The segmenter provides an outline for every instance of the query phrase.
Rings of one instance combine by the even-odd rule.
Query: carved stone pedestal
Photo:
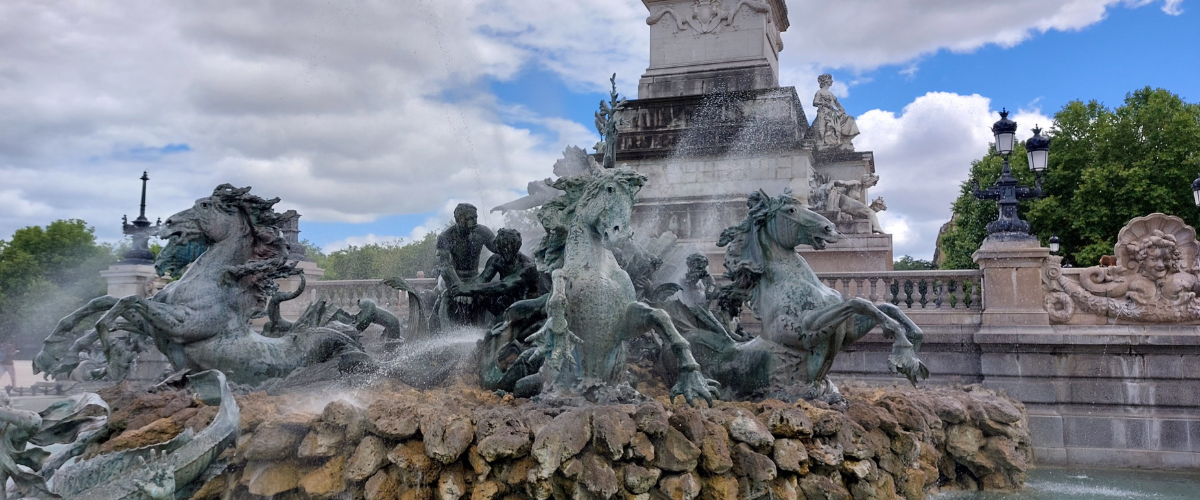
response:
[[[983,311],[980,335],[1015,333],[1051,333],[1049,316],[1044,307],[1044,296],[1042,292],[1041,271],[1049,255],[1049,249],[1041,246],[1037,239],[1027,235],[1023,238],[1005,233],[990,235],[973,255],[973,259],[983,272]]]
[[[107,294],[119,298],[134,295],[141,297],[149,297],[154,291],[154,284],[157,274],[153,265],[144,265],[138,264],[132,265],[116,264],[111,266],[106,270],[100,272],[101,276],[105,278],[108,284]]]

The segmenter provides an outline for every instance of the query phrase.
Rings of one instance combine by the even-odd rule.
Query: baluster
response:
[[[854,296],[851,293],[851,289],[850,284],[851,280],[848,278],[841,278],[841,289],[843,296],[850,298]]]
[[[970,281],[971,289],[968,307],[977,308],[982,308],[980,296],[981,290],[981,281],[973,280]]]
[[[900,287],[898,278],[892,278],[889,287],[891,297],[889,301],[894,305],[898,306],[899,302]]]
[[[935,280],[935,285],[934,292],[935,296],[934,300],[935,308],[940,309],[942,308],[946,286],[946,280],[942,279],[937,279],[939,280]]]
[[[864,289],[864,278],[854,278],[856,289],[855,293],[855,297],[865,298]]]
[[[958,308],[961,301],[958,300],[958,278],[949,278],[946,280],[947,284],[947,291],[949,292],[948,301],[951,309]]]
[[[873,303],[877,303],[879,300],[878,289],[877,285],[878,285],[879,278],[875,277],[868,278],[870,290],[869,300]]]
[[[924,278],[920,278],[918,282],[917,287],[919,295],[919,303],[921,308],[925,308],[928,302],[927,295],[929,289],[929,285],[928,281]]]
[[[906,304],[907,308],[911,309],[914,301],[912,295],[914,291],[913,281],[910,279],[905,279],[904,281],[903,288],[905,296],[904,303]]]

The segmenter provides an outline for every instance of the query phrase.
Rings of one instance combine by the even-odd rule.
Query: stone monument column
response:
[[[1044,307],[1044,295],[1041,277],[1042,269],[1050,253],[1048,248],[1042,247],[1037,239],[1028,235],[1023,238],[1003,238],[1013,233],[1000,233],[988,237],[973,255],[973,259],[983,272],[982,289],[983,309],[980,332],[981,336],[1038,333],[1052,333],[1048,314]],[[1004,342],[1003,337],[992,340]]]
[[[325,271],[305,255],[304,247],[299,242],[299,227],[298,222],[301,215],[293,209],[283,213],[279,226],[289,245],[290,252],[288,259],[297,261],[297,268],[303,271],[303,275],[307,283],[311,283],[321,280]],[[280,304],[280,313],[285,319],[296,320],[314,300],[312,289],[306,289],[300,297]],[[291,292],[298,289],[301,281],[300,276],[294,276],[283,280],[278,280],[279,292]],[[255,324],[265,322],[265,318],[260,318]]]

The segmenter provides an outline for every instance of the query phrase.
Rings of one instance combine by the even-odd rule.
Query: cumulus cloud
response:
[[[885,196],[889,209],[881,214],[881,224],[894,235],[895,254],[931,259],[938,230],[950,218],[952,201],[958,196],[961,183],[967,178],[971,162],[985,154],[989,144],[995,140],[989,129],[999,117],[998,110],[991,109],[989,99],[976,94],[966,96],[952,93],[932,92],[916,99],[899,113],[880,110],[869,111],[856,119],[862,134],[856,141],[857,150],[874,151],[877,172],[881,177],[880,185],[872,190],[871,196]],[[1025,139],[1032,135],[1031,128],[1039,124],[1046,129],[1053,121],[1036,109],[1014,111],[1009,116],[1019,124],[1018,139]]]
[[[308,220],[362,222],[400,213],[436,213],[409,236],[441,227],[450,217],[446,207],[463,200],[478,204],[485,222],[490,207],[520,195],[527,181],[546,177],[565,144],[589,145],[597,139],[589,126],[500,102],[487,89],[488,82],[508,80],[533,66],[549,72],[577,91],[606,91],[608,75],[617,71],[619,88],[630,95],[648,61],[647,10],[639,0],[417,0],[405,2],[360,2],[193,0],[130,3],[113,0],[0,1],[0,157],[0,236],[19,227],[69,217],[92,221],[102,239],[118,239],[120,214],[135,212],[141,170],[150,169],[149,216],[165,216],[186,207],[222,182],[254,186],[258,195],[283,197],[280,209],[298,209]],[[868,69],[884,64],[911,62],[940,49],[967,51],[986,44],[1012,45],[1040,31],[1077,29],[1096,22],[1120,0],[1015,0],[1001,6],[989,0],[969,0],[920,4],[882,0],[841,1],[791,0],[792,27],[784,36],[782,83],[800,87],[801,96],[815,92],[815,76],[828,68]],[[914,103],[892,121],[916,118],[927,103]],[[883,169],[887,148],[867,127],[863,141],[875,140]],[[1162,0],[1163,11],[1179,13],[1179,0]],[[885,135],[887,131],[888,114],[881,112],[876,130]],[[920,213],[895,201],[893,213]],[[1125,0],[1125,5],[1143,5],[1147,0]],[[904,219],[916,232],[921,221]],[[954,120],[924,118],[931,125]],[[835,88],[844,97],[850,87]]]

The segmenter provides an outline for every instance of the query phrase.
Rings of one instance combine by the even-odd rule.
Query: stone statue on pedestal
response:
[[[819,175],[815,176],[810,197],[812,209],[824,212],[832,212],[835,220],[843,221],[857,219],[868,220],[870,233],[885,234],[878,219],[877,212],[886,210],[887,206],[882,197],[878,197],[869,204],[865,204],[866,190],[877,185],[880,176],[868,172],[858,180],[831,180]]]
[[[818,150],[837,149],[848,151],[853,151],[852,139],[860,133],[854,118],[848,115],[835,96],[830,90],[833,80],[831,74],[823,74],[818,77],[820,89],[814,96],[813,106],[817,108],[817,113],[809,133],[814,140]]]

